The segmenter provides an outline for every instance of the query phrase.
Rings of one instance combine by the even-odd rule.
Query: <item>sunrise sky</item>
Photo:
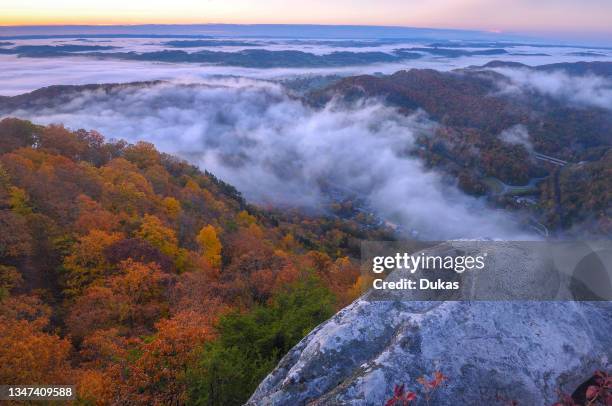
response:
[[[0,0],[0,25],[119,24],[178,23],[290,23],[329,24],[397,25],[402,26],[471,29],[493,31],[533,33],[581,34],[604,36],[612,35],[612,0],[342,0],[255,0],[107,0],[99,1],[77,0]]]

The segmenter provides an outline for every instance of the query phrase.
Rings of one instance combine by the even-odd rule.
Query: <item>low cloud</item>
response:
[[[63,123],[71,128],[97,129],[108,137],[123,138],[132,142],[144,140],[154,143],[163,151],[180,155],[234,185],[253,202],[320,208],[329,198],[324,184],[366,200],[370,208],[382,218],[402,225],[406,232],[417,231],[422,239],[474,238],[483,237],[506,239],[527,238],[507,213],[487,208],[482,200],[465,195],[435,172],[426,170],[420,161],[407,154],[414,146],[415,134],[431,131],[435,125],[422,113],[406,116],[373,100],[349,107],[333,103],[323,110],[315,110],[288,96],[282,87],[266,82],[244,79],[210,81],[205,84],[191,85],[167,83],[143,88],[122,88],[111,92],[87,91],[63,106],[32,111],[16,111],[9,114],[42,123]]]
[[[523,68],[516,69],[508,68],[497,68],[496,71],[508,77],[510,81],[502,85],[502,92],[507,93],[537,92],[550,97],[580,106],[597,107],[612,110],[612,80],[603,77],[592,75],[570,75],[562,71],[549,72]]]
[[[376,63],[358,66],[345,66],[310,68],[258,68],[234,67],[193,63],[166,63],[146,61],[127,61],[73,56],[41,58],[20,58],[15,55],[0,54],[0,95],[7,96],[28,92],[45,86],[119,82],[123,83],[136,81],[179,78],[192,82],[204,81],[219,75],[247,77],[257,79],[279,79],[307,75],[354,75],[379,73],[390,74],[402,69],[423,68],[445,71],[453,69],[484,65],[492,60],[523,62],[530,65],[597,60],[609,60],[609,56],[588,57],[566,55],[571,48],[549,48],[521,46],[512,48],[524,55],[467,55],[450,58],[423,53],[422,58],[390,63]],[[415,42],[375,44],[371,47],[356,47],[346,41],[339,42],[343,47],[334,46],[322,41],[288,41],[249,39],[261,43],[261,48],[271,51],[289,50],[306,52],[316,55],[327,55],[334,51],[363,52],[378,51],[392,53],[396,48],[416,46]],[[115,46],[119,51],[142,53],[174,49],[162,44],[169,39],[131,38],[115,38],[95,41],[108,46]],[[74,44],[74,39],[48,39],[44,40],[17,40],[15,45],[43,45]],[[195,48],[232,52],[253,47],[222,46]]]
[[[517,124],[503,131],[499,136],[501,140],[509,144],[516,145],[522,145],[528,152],[532,153],[534,150],[533,145],[530,140],[528,131],[526,127],[521,124]]]

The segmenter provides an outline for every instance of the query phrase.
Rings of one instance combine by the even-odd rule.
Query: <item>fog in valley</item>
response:
[[[110,92],[86,91],[70,103],[56,108],[14,112],[10,115],[30,119],[42,124],[63,123],[70,128],[96,129],[108,138],[122,138],[131,142],[149,141],[165,152],[176,154],[234,185],[250,200],[257,203],[320,209],[330,202],[325,190],[336,188],[348,196],[363,197],[379,217],[401,224],[407,230],[418,232],[418,237],[432,239],[492,237],[499,238],[520,238],[528,236],[519,231],[507,214],[485,207],[484,201],[465,195],[435,172],[426,170],[420,161],[410,155],[416,133],[432,133],[435,125],[424,112],[405,116],[377,101],[366,101],[351,107],[333,103],[321,110],[315,110],[290,97],[281,86],[248,79],[225,79],[202,85],[161,84],[146,87],[117,89]]]
[[[508,44],[478,44],[458,46],[450,41],[439,46],[421,41],[350,41],[234,39],[186,41],[154,38],[67,38],[10,40],[0,43],[0,95],[11,96],[56,84],[126,83],[162,79],[164,83],[81,91],[66,104],[49,103],[6,111],[2,115],[29,119],[39,124],[61,123],[71,129],[94,129],[109,138],[151,142],[162,151],[178,155],[237,187],[250,201],[261,204],[323,210],[338,195],[363,200],[366,208],[381,219],[400,225],[404,233],[426,239],[477,238],[523,239],[535,237],[519,229],[518,221],[506,212],[488,207],[482,198],[471,197],[461,192],[451,180],[425,167],[414,154],[416,134],[432,135],[437,124],[421,111],[407,116],[377,100],[363,100],[351,106],[332,101],[325,108],[316,109],[303,103],[298,96],[279,83],[284,80],[322,75],[389,74],[402,69],[423,68],[447,70],[485,64],[493,59],[534,64],[584,60],[609,60],[612,53],[611,49],[542,45]],[[112,57],[115,52],[154,55],[178,48],[186,52],[223,52],[224,58],[253,48],[271,52],[298,51],[324,58],[340,51],[351,57],[369,51],[375,60],[408,55],[410,59],[360,64],[353,66],[273,67],[267,68],[191,63],[173,63],[151,60],[123,60]],[[591,75],[572,77],[565,73],[503,67],[495,69],[508,78],[499,84],[499,93],[513,95],[534,92],[580,105],[612,109],[612,88],[608,79]],[[532,148],[525,127],[516,126],[499,134],[503,141]],[[80,51],[57,51],[76,44],[101,48],[92,58]],[[492,49],[494,56],[483,55],[482,49]],[[32,50],[43,53],[31,57]]]

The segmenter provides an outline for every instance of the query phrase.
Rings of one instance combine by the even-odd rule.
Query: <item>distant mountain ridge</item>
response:
[[[478,69],[487,68],[522,68],[548,72],[557,71],[563,71],[569,74],[580,75],[590,74],[605,77],[612,77],[612,62],[601,62],[597,61],[589,62],[558,63],[535,66],[531,66],[521,63],[515,62],[499,61],[495,60],[479,67],[477,66],[472,68]]]
[[[78,95],[79,92],[100,90],[106,92],[128,88],[140,88],[162,83],[164,81],[148,81],[144,82],[134,82],[123,84],[119,83],[103,84],[69,85],[54,85],[42,88],[29,92],[14,96],[0,96],[0,114],[5,114],[11,110],[20,109],[25,109],[39,107],[48,107],[67,102],[72,98]]]

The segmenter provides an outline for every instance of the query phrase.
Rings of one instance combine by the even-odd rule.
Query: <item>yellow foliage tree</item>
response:
[[[181,210],[181,206],[180,202],[176,199],[172,197],[165,197],[162,202],[164,207],[165,211],[170,218],[174,220],[179,216]]]
[[[12,210],[21,215],[25,215],[30,214],[32,210],[29,203],[29,197],[26,192],[26,191],[20,188],[12,186],[9,190],[10,192],[9,203]]]
[[[347,294],[346,302],[349,303],[357,298],[363,294],[372,287],[372,282],[373,284],[374,277],[370,275],[365,274],[357,277],[357,279],[353,285],[349,289],[346,294]]]
[[[243,210],[238,213],[237,218],[237,222],[239,226],[244,227],[248,227],[251,225],[256,223],[256,218],[248,213],[247,211]]]
[[[104,207],[109,210],[116,213],[123,211],[131,215],[135,215],[143,212],[151,206],[151,202],[155,201],[155,196],[153,188],[150,182],[139,172],[138,167],[125,159],[117,157],[101,168],[99,172],[104,184],[102,202]]]
[[[163,225],[163,224],[159,218],[153,215],[145,215],[141,226],[137,234],[137,236],[147,241],[152,245],[160,250],[164,254],[175,259],[179,251],[178,242],[175,231]]]
[[[197,236],[197,240],[202,250],[203,255],[213,268],[219,268],[221,264],[221,255],[222,245],[217,235],[216,229],[211,225],[207,225],[202,228]]]
[[[20,272],[14,267],[10,266],[0,265],[0,304],[4,298],[9,297],[12,289],[19,286],[23,283],[23,279]]]
[[[147,142],[139,141],[134,145],[130,145],[124,149],[124,153],[125,159],[135,164],[140,168],[146,168],[154,165],[159,163],[160,157],[159,153],[153,144]]]
[[[284,250],[289,252],[295,249],[298,245],[293,235],[294,234],[288,233],[282,239],[280,243],[281,248]]]

